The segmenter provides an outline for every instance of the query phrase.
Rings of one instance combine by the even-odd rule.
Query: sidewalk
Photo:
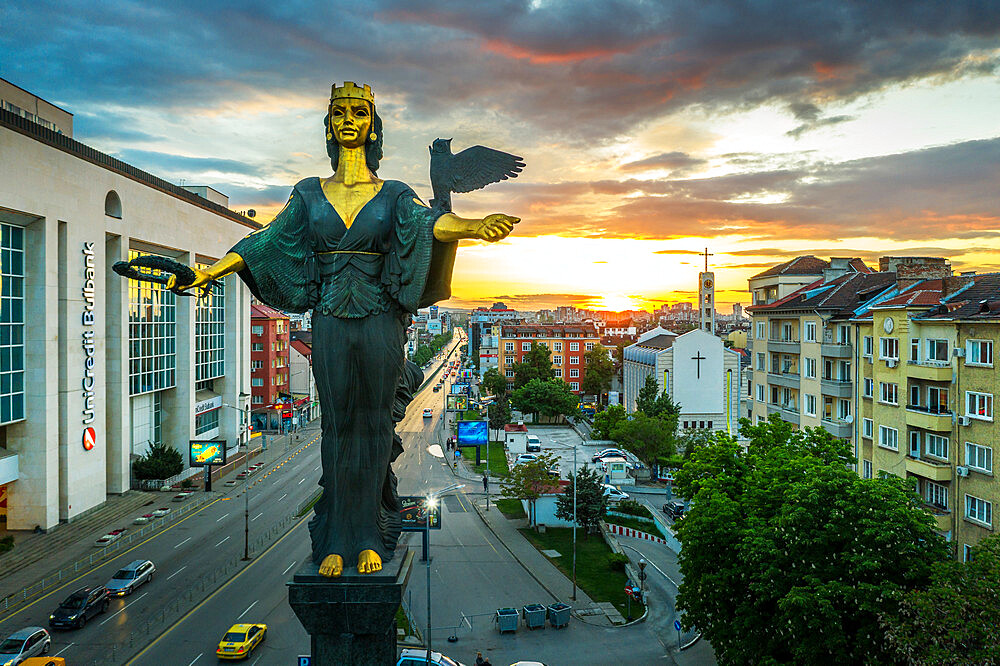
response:
[[[10,534],[15,538],[15,549],[0,556],[0,578],[3,582],[0,592],[1,598],[33,585],[94,552],[94,542],[108,531],[125,527],[137,530],[141,527],[131,524],[134,519],[160,506],[171,506],[172,493],[130,490],[121,495],[108,496],[107,501],[88,514],[69,523],[61,523],[43,534],[26,531],[0,531],[0,536]],[[319,427],[317,422],[315,426],[307,425],[294,434],[279,436],[268,436],[268,448],[251,459],[269,464],[287,453],[295,442],[295,435],[299,435],[299,443],[307,441]],[[224,477],[216,480],[211,493],[198,492],[186,501],[204,503],[237,489],[224,486]],[[243,466],[236,465],[227,476],[233,477]],[[232,460],[242,460],[246,454],[245,450],[234,456]],[[259,445],[249,453],[260,450]],[[258,437],[251,444],[257,444]]]

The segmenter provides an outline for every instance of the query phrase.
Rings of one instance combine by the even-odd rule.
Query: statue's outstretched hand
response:
[[[520,222],[520,218],[498,213],[486,216],[481,222],[476,232],[476,237],[487,242],[497,242],[507,237],[512,231],[515,225]]]
[[[172,290],[187,291],[187,290],[203,286],[213,279],[206,271],[196,268],[192,268],[195,274],[195,279],[191,284],[183,285],[177,285],[177,275],[170,275],[166,284],[167,289]]]

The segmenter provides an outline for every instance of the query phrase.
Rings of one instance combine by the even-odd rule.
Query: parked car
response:
[[[253,650],[266,639],[267,624],[234,624],[222,638],[217,648],[216,653],[218,659],[247,659]]]
[[[141,585],[151,581],[155,572],[155,566],[151,561],[139,559],[132,562],[119,569],[105,586],[110,596],[125,596],[131,593]]]
[[[426,649],[419,649],[407,648],[402,650],[396,666],[425,666],[427,663],[427,653]],[[460,662],[458,662],[440,653],[432,651],[430,663],[434,666],[465,666]]]
[[[29,658],[23,662],[21,662],[21,666],[66,666],[65,658],[56,656],[50,657],[33,657]]]
[[[606,457],[617,457],[628,458],[627,454],[623,450],[616,448],[606,448],[595,453],[592,459],[592,463],[596,463]]]
[[[422,417],[425,418],[432,418],[434,413],[432,408],[424,408],[422,413]]]
[[[603,494],[612,504],[629,498],[629,495],[611,484],[602,484]]]
[[[526,452],[531,453],[541,453],[541,444],[540,440],[537,436],[529,435],[528,434],[526,442]]]
[[[524,453],[526,454],[519,454],[515,459],[513,463],[514,466],[529,462],[532,462],[538,458],[538,456],[534,454]]]
[[[441,390],[441,386],[442,385],[438,384],[433,387],[433,392],[438,392]]]
[[[82,628],[89,619],[100,613],[104,613],[109,605],[108,593],[104,586],[97,586],[81,588],[72,594],[59,605],[49,616],[49,624],[53,627]]]
[[[51,639],[48,631],[41,627],[35,626],[29,626],[17,631],[0,643],[0,664],[15,666],[21,664],[30,657],[47,654],[51,645]]]
[[[664,513],[675,520],[681,518],[684,514],[686,510],[684,502],[678,499],[674,499],[667,502],[663,505],[662,510]]]

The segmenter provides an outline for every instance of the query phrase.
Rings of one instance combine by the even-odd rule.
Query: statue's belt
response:
[[[307,266],[307,273],[309,281],[318,288],[319,284],[332,277],[346,263],[350,263],[357,269],[373,278],[381,272],[382,258],[386,253],[366,251],[338,250],[330,251],[316,251],[308,257]],[[337,255],[347,255],[359,257],[359,261],[355,264],[349,259],[340,262],[334,261]]]
[[[319,255],[334,254],[353,254],[366,255],[383,256],[384,253],[365,251],[337,250],[331,251],[318,251],[313,254]]]

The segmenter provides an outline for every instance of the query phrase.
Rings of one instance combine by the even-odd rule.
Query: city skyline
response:
[[[210,185],[229,195],[234,210],[256,209],[265,222],[279,209],[293,184],[305,176],[330,174],[321,129],[330,84],[351,80],[372,84],[385,126],[386,156],[379,176],[408,181],[425,200],[430,198],[427,145],[436,137],[453,137],[455,150],[479,143],[521,154],[528,166],[519,178],[455,200],[456,211],[469,217],[499,210],[523,217],[513,236],[497,246],[469,242],[458,255],[451,307],[469,307],[501,299],[519,310],[571,305],[596,309],[627,309],[693,299],[706,245],[717,277],[719,309],[747,301],[746,278],[799,254],[857,256],[874,265],[881,254],[947,256],[957,271],[1000,269],[989,249],[1000,225],[994,186],[1000,174],[1000,128],[997,123],[1000,10],[970,3],[859,6],[773,2],[739,12],[710,5],[612,3],[588,4],[535,1],[469,6],[440,2],[417,11],[400,2],[378,2],[370,13],[326,2],[295,13],[263,4],[238,10],[213,3],[174,3],[167,9],[125,2],[65,7],[39,3],[5,9],[4,77],[75,114],[75,138],[173,182]]]

